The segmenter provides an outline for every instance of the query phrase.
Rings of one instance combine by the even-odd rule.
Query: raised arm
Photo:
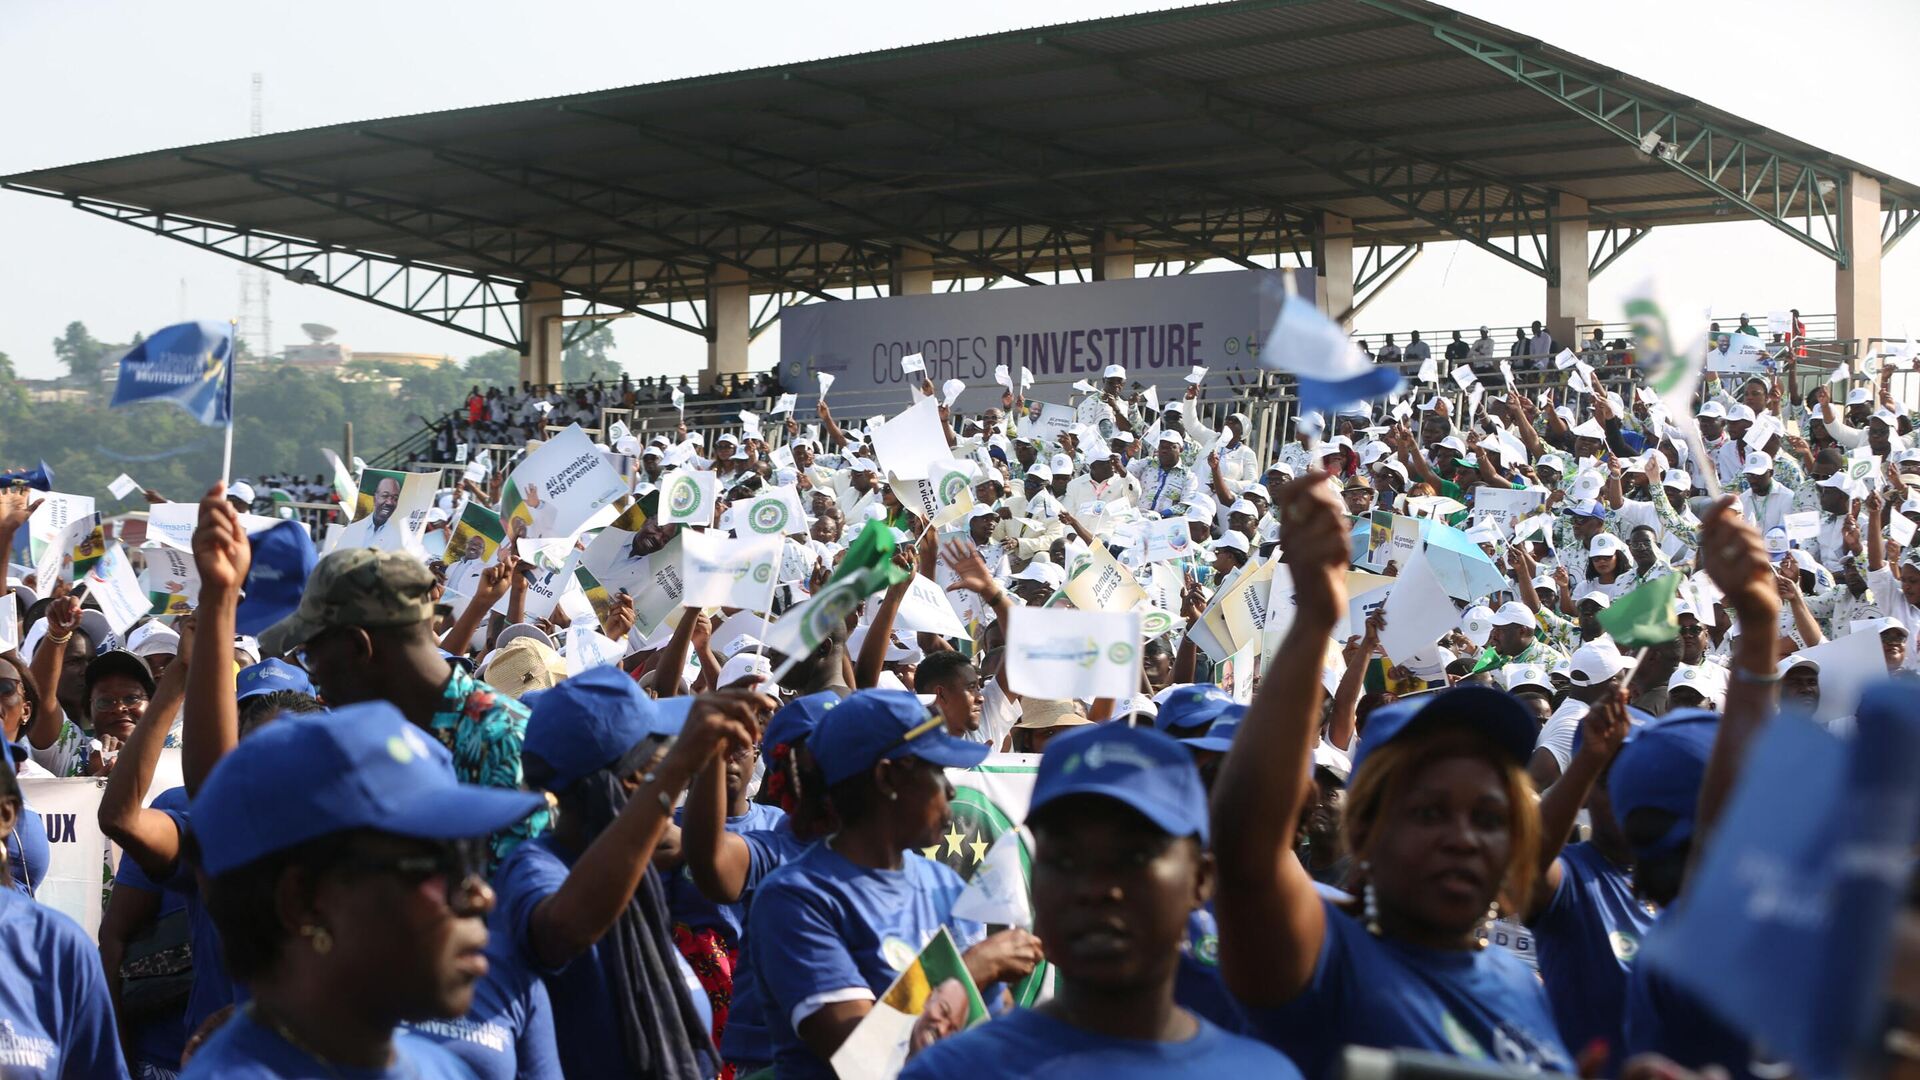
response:
[[[169,730],[181,704],[190,668],[194,636],[191,614],[181,621],[182,639],[176,659],[162,675],[144,714],[123,746],[98,805],[98,820],[103,832],[129,854],[149,878],[159,882],[173,876],[180,851],[180,833],[172,818],[164,812],[143,807],[142,800],[151,783]]]
[[[1581,722],[1582,743],[1565,770],[1540,797],[1541,841],[1538,864],[1541,873],[1531,894],[1530,907],[1521,920],[1529,923],[1543,914],[1561,884],[1562,872],[1559,857],[1594,786],[1620,748],[1631,726],[1626,712],[1628,691],[1618,687],[1614,693],[1594,703]]]
[[[1384,610],[1377,610],[1368,614],[1364,632],[1345,649],[1346,668],[1333,697],[1327,731],[1328,742],[1344,751],[1350,751],[1357,724],[1357,704],[1364,685],[1365,673],[1378,646],[1379,636],[1384,628]]]
[[[940,554],[955,576],[955,581],[946,591],[967,590],[976,593],[993,611],[1004,632],[1012,605],[1008,594],[991,575],[976,546],[965,540],[955,540],[945,545]],[[1002,664],[996,676],[1002,690],[1011,697],[1017,697],[1007,682],[1006,665]]]
[[[718,904],[736,903],[744,891],[751,864],[750,850],[746,842],[726,829],[727,798],[724,759],[716,756],[709,761],[692,783],[681,815],[681,853],[684,864],[696,886],[707,899]]]
[[[1869,571],[1878,571],[1885,566],[1885,548],[1882,517],[1882,509],[1883,501],[1878,490],[1868,492],[1865,502],[1868,511],[1867,520],[1867,567]]]
[[[191,662],[185,693],[182,750],[183,783],[191,797],[212,769],[238,742],[238,714],[233,652],[238,601],[251,563],[251,546],[236,511],[225,498],[225,486],[217,483],[202,500],[191,546],[201,581]]]
[[[822,399],[816,403],[816,412],[823,424],[823,430],[838,448],[844,448],[849,442],[845,433],[836,422],[827,403]]]
[[[655,662],[652,693],[655,698],[668,698],[678,695],[679,672],[684,671],[696,623],[706,617],[700,609],[686,609]]]
[[[900,605],[912,581],[910,577],[889,587],[878,604],[855,665],[855,687],[861,689],[877,687],[879,677],[884,669],[885,655],[892,638],[892,629]],[[896,551],[896,558],[905,553]]]
[[[1279,1005],[1296,997],[1312,976],[1326,930],[1324,910],[1310,877],[1292,851],[1295,827],[1319,730],[1321,696],[1320,667],[1328,638],[1347,602],[1344,578],[1350,555],[1345,513],[1329,489],[1325,472],[1311,471],[1283,486],[1276,503],[1287,537],[1283,557],[1292,573],[1298,611],[1221,767],[1211,798],[1220,881],[1215,904],[1223,941],[1232,943],[1221,951],[1221,972],[1232,993],[1251,1006]]]
[[[47,632],[34,654],[28,670],[43,706],[35,710],[27,730],[31,747],[45,749],[54,744],[60,734],[63,708],[58,702],[57,691],[64,668],[66,645],[80,624],[81,607],[79,599],[65,593],[65,580],[56,583],[52,594],[55,598],[46,611]]]
[[[475,594],[442,638],[441,647],[455,654],[464,655],[468,652],[473,635],[479,627],[488,617],[493,607],[507,592],[518,562],[513,544],[503,543],[499,545],[497,562],[483,569],[475,585]]]
[[[1764,724],[1777,712],[1778,679],[1774,654],[1780,605],[1767,548],[1758,531],[1732,509],[1732,497],[1723,497],[1709,512],[1702,526],[1701,558],[1711,581],[1719,588],[1740,629],[1731,658],[1729,683],[1722,716],[1701,786],[1691,858],[1697,860],[1708,845],[1706,840],[1737,780],[1748,749]]]
[[[700,696],[671,749],[610,825],[587,846],[559,888],[539,902],[531,915],[527,938],[537,965],[545,970],[563,967],[603,938],[626,907],[654,855],[654,848],[671,823],[670,804],[715,755],[753,745],[755,728],[754,711],[764,705],[756,695],[728,693]]]

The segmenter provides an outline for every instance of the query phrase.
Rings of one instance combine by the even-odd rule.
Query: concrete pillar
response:
[[[1125,237],[1112,232],[1102,231],[1095,239],[1092,254],[1093,280],[1099,281],[1132,279],[1135,275],[1135,241],[1130,237]]]
[[[889,270],[889,294],[894,296],[931,294],[933,285],[933,254],[920,248],[895,247],[892,252]]]
[[[1855,172],[1848,176],[1842,199],[1842,229],[1849,256],[1849,263],[1843,267],[1836,264],[1835,292],[1838,338],[1858,339],[1864,349],[1867,339],[1881,335],[1881,188],[1876,178]]]
[[[564,326],[560,317],[563,311],[563,290],[557,285],[540,281],[526,285],[527,294],[521,301],[522,337],[520,363],[521,381],[537,384],[556,384],[562,381]]]
[[[708,354],[701,382],[702,388],[711,389],[721,375],[745,374],[748,369],[748,350],[751,321],[750,288],[746,271],[736,266],[715,265],[709,273],[706,293]]]
[[[1352,223],[1350,218],[1323,211],[1318,214],[1313,234],[1313,262],[1317,278],[1316,300],[1320,312],[1329,318],[1341,322],[1350,330],[1354,308],[1354,267]]]
[[[1588,202],[1585,198],[1557,191],[1548,226],[1546,326],[1555,341],[1564,346],[1575,346],[1579,340],[1579,324],[1588,319],[1590,253],[1588,227]]]

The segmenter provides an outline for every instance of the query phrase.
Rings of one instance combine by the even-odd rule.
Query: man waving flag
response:
[[[135,346],[121,359],[119,377],[111,407],[147,400],[168,400],[191,414],[203,425],[212,426],[230,423],[232,407],[233,331],[230,323],[199,321],[168,326]]]

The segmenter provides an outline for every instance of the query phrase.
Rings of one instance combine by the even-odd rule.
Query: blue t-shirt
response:
[[[740,1074],[772,1064],[773,1050],[760,983],[752,972],[751,949],[743,948],[736,960],[733,993],[727,1026],[722,1036],[720,1049],[725,1060],[736,1065]],[[749,851],[749,866],[739,903],[750,913],[753,894],[771,873],[802,854],[816,842],[798,839],[791,830],[791,819],[783,817],[773,828],[740,834]]]
[[[6,858],[12,889],[31,898],[45,877],[48,869],[50,853],[46,831],[40,815],[25,803],[24,799],[12,833],[6,839]]]
[[[12,890],[0,890],[0,1074],[12,1080],[51,1080],[63,1077],[124,1078],[128,1076],[120,1049],[111,1003],[97,948],[75,921]]]
[[[1256,1077],[1266,1080],[1298,1080],[1301,1074],[1286,1057],[1260,1042],[1226,1032],[1196,1014],[1198,1030],[1192,1038],[1181,1042],[1122,1039],[1091,1033],[1029,1009],[1020,1009],[939,1042],[916,1055],[900,1075],[900,1080],[980,1080],[987,1077],[1097,1077],[1107,1080],[1157,1080],[1171,1076]]]
[[[1562,882],[1541,914],[1531,925],[1542,978],[1563,1043],[1577,1054],[1598,1038],[1609,1047],[1609,1075],[1621,1061],[1627,973],[1643,939],[1656,919],[1634,896],[1629,878],[1587,842],[1568,846],[1561,855]]]
[[[706,898],[693,880],[690,869],[684,865],[665,880],[669,910],[673,923],[694,928],[712,928],[720,931],[729,945],[738,946],[743,934],[748,899],[744,893],[739,901],[729,904],[718,904]],[[750,803],[746,814],[726,819],[725,830],[736,834],[774,829],[786,818],[785,812],[774,806]],[[676,809],[674,821],[680,823],[681,811]]]
[[[191,944],[194,961],[193,984],[186,1011],[185,1026],[189,1035],[198,1030],[208,1017],[225,1006],[246,1000],[244,989],[236,985],[226,971],[223,949],[218,931],[204,904],[196,872],[185,857],[177,860],[173,876],[162,884],[168,890],[181,896],[188,910]],[[157,796],[153,805],[167,813],[183,838],[190,830],[191,812],[183,806],[177,809],[161,804],[161,799],[171,797],[176,790],[185,798],[184,788],[176,788]]]
[[[604,937],[558,970],[542,970],[534,957],[529,936],[534,911],[545,898],[560,890],[571,870],[571,860],[547,834],[519,844],[499,867],[493,884],[498,897],[498,924],[523,965],[540,975],[549,992],[560,1059],[567,1076],[610,1076],[631,1074],[615,1011],[616,998],[609,980],[611,940]],[[693,1005],[700,1014],[704,1030],[711,1031],[710,1004],[693,973],[677,950],[669,948],[690,988]]]
[[[177,1072],[189,1032],[185,1026],[185,1005],[177,1012],[168,1016],[154,1018],[134,1026],[130,1034],[136,1063],[157,1066],[170,1072]],[[185,901],[181,895],[152,881],[130,854],[122,854],[114,879],[116,896],[121,889],[135,890],[158,894],[159,901],[155,916],[156,921],[174,914],[184,909]],[[152,806],[162,810],[185,809],[187,802],[184,788],[171,788],[153,799]]]
[[[404,1026],[415,1034],[439,1044],[465,1063],[479,1080],[531,1080],[562,1077],[551,1005],[545,984],[523,962],[502,919],[502,909],[497,908],[489,922],[488,973],[475,987],[473,1002],[466,1015],[458,1019],[408,1022]]]
[[[1218,967],[1219,955],[1218,930],[1211,899],[1207,904],[1189,915],[1187,936],[1182,945],[1176,977],[1174,995],[1176,1003],[1226,1031],[1240,1033],[1246,1031],[1246,1018],[1241,1006],[1226,988]]]
[[[1275,1008],[1247,1008],[1251,1032],[1284,1052],[1309,1076],[1331,1075],[1344,1045],[1426,1050],[1517,1067],[1574,1072],[1574,1063],[1558,1036],[1544,990],[1526,966],[1505,949],[1433,950],[1371,935],[1359,921],[1324,899],[1326,931],[1312,978],[1293,1001]]]
[[[379,1069],[353,1068],[330,1062],[323,1064],[295,1047],[243,1009],[202,1045],[180,1076],[180,1080],[273,1080],[285,1077],[336,1077],[345,1080],[474,1080],[466,1065],[442,1047],[403,1029],[396,1029],[393,1038],[395,1061],[391,1067]]]
[[[1699,1070],[1711,1064],[1725,1068],[1733,1080],[1757,1080],[1790,1075],[1791,1069],[1723,1020],[1694,996],[1641,963],[1632,966],[1627,980],[1622,1060],[1637,1054],[1658,1053],[1689,1069]]]
[[[962,952],[985,937],[984,925],[949,914],[965,883],[945,865],[908,851],[901,871],[881,870],[858,866],[821,842],[771,875],[760,887],[750,910],[747,941],[752,973],[760,982],[780,1080],[833,1079],[831,1064],[816,1058],[795,1032],[795,1015],[808,1016],[825,1005],[843,1001],[877,999],[943,925]]]

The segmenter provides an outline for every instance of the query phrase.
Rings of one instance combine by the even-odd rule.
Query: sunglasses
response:
[[[478,908],[473,897],[486,884],[489,850],[485,838],[465,838],[439,843],[432,851],[405,855],[377,855],[350,853],[339,859],[338,867],[349,873],[394,878],[409,888],[418,888],[438,878],[444,888],[443,898],[449,908],[462,914]]]

